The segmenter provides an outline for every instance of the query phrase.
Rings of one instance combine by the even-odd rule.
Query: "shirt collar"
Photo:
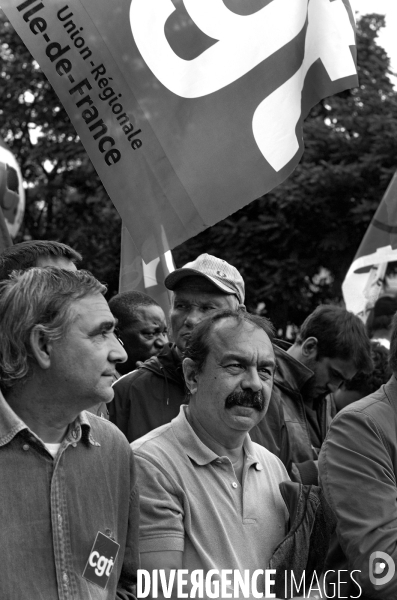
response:
[[[12,409],[0,391],[0,447],[7,444],[21,431],[26,430],[35,437],[38,437]],[[70,424],[66,438],[71,438],[70,442],[78,442],[81,438],[96,446],[100,445],[93,437],[91,433],[91,426],[87,415],[84,410],[77,417],[74,422]]]
[[[189,423],[186,416],[186,410],[189,406],[185,404],[180,407],[180,411],[177,417],[172,420],[171,425],[176,437],[183,447],[187,455],[197,464],[201,466],[209,464],[221,458],[201,441]],[[249,466],[260,462],[256,455],[254,445],[248,433],[247,433],[244,440],[243,446]]]
[[[0,422],[0,447],[5,445],[11,441],[15,436],[16,434],[25,429],[28,429],[26,425],[11,408],[5,399],[2,393],[0,391],[0,413],[1,417]]]

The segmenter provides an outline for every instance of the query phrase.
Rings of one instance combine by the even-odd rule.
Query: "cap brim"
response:
[[[208,280],[212,283],[219,289],[223,291],[224,293],[237,296],[237,292],[225,285],[220,282],[220,281],[197,270],[188,268],[182,268],[174,271],[167,276],[164,281],[165,286],[170,290],[174,290],[177,284],[183,279],[190,276],[200,276]]]

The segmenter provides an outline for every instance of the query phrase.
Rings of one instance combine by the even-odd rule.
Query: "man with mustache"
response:
[[[244,307],[245,295],[244,280],[237,269],[224,260],[208,254],[202,254],[193,261],[169,274],[165,280],[165,286],[173,292],[172,308],[170,313],[171,331],[174,344],[166,344],[163,350],[156,356],[146,361],[142,367],[126,375],[114,384],[115,399],[109,406],[110,420],[118,426],[131,443],[154,429],[169,422],[179,414],[180,406],[186,402],[186,390],[182,370],[182,362],[184,350],[195,327],[204,319],[219,310],[230,309],[234,311]],[[286,442],[286,430],[281,403],[275,400],[271,405],[257,433],[256,441],[278,456],[285,464],[289,464],[289,448]]]
[[[190,398],[188,405],[182,405],[178,416],[168,423],[152,431],[132,444],[137,464],[141,503],[140,544],[142,570],[165,569],[168,575],[172,569],[203,570],[205,574],[210,570],[232,569],[243,574],[247,569],[251,577],[255,570],[265,568],[275,548],[285,535],[288,515],[278,484],[289,477],[280,459],[265,448],[252,442],[248,433],[264,416],[269,406],[276,363],[272,343],[273,330],[269,320],[242,311],[222,310],[199,322],[191,333],[185,351],[183,371]],[[264,591],[264,578],[258,577],[258,591]]]

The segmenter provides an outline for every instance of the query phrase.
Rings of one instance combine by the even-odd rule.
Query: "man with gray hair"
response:
[[[103,296],[106,288],[89,273],[49,267],[13,273],[9,279],[0,283],[0,468],[1,474],[0,499],[3,544],[0,549],[0,598],[46,598],[65,600],[69,598],[122,599],[133,598],[138,562],[137,532],[139,516],[138,497],[132,451],[124,437],[110,422],[84,411],[95,403],[111,401],[113,396],[112,384],[117,363],[126,360],[125,352],[114,334],[115,321]]]

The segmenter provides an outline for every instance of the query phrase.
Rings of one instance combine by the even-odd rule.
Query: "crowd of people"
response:
[[[11,600],[127,599],[136,597],[137,569],[153,572],[236,571],[253,573],[262,568],[257,590],[265,592],[266,569],[276,568],[274,590],[278,598],[302,596],[396,600],[397,582],[393,565],[397,558],[397,299],[379,298],[366,324],[341,306],[321,305],[304,321],[293,344],[277,339],[270,320],[246,311],[244,279],[236,268],[219,258],[205,254],[169,274],[163,283],[173,294],[170,316],[148,295],[137,291],[123,292],[105,301],[106,286],[78,266],[82,255],[63,243],[31,240],[8,248],[0,256],[0,500],[3,542],[0,552],[0,599]],[[294,588],[287,576],[291,571],[298,582],[306,572],[305,584]],[[224,588],[217,598],[230,597],[230,588]],[[308,585],[314,573],[318,587]],[[172,597],[182,597],[175,585]]]

